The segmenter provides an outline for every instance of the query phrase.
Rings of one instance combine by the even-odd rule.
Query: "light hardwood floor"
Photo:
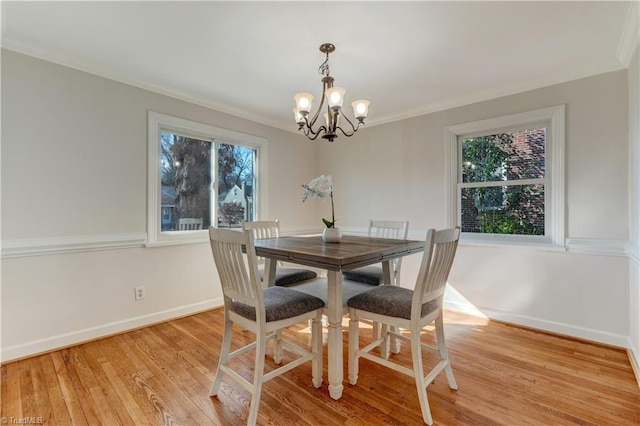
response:
[[[1,378],[1,414],[10,425],[15,420],[42,420],[44,425],[245,425],[250,395],[232,381],[225,379],[218,397],[208,397],[218,358],[223,316],[221,308],[203,313],[4,365]],[[640,425],[640,391],[624,350],[601,346],[463,315],[447,312],[445,316],[445,331],[453,369],[459,388],[456,392],[449,389],[443,374],[427,389],[435,425]],[[260,425],[423,425],[414,382],[411,378],[364,360],[360,360],[360,376],[357,386],[350,386],[346,380],[342,399],[335,401],[329,397],[326,381],[326,356],[325,352],[325,382],[319,390],[311,385],[311,363],[306,364],[264,384],[258,419]],[[287,332],[303,343],[309,342],[309,329],[302,325]],[[251,371],[253,355],[249,353],[239,360]],[[397,357],[410,364],[410,354],[406,345]],[[347,319],[344,320],[344,348],[347,348]],[[370,329],[362,328],[362,340],[370,338]],[[273,367],[273,360],[268,356],[267,365]]]

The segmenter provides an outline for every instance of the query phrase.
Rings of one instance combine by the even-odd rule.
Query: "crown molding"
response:
[[[285,130],[297,131],[297,129],[283,129],[282,124],[231,106],[223,103],[217,102],[208,97],[198,96],[178,90],[144,81],[130,75],[116,72],[95,62],[57,52],[55,50],[36,47],[30,43],[13,36],[4,36],[1,41],[2,48],[57,64],[135,87],[211,109],[240,118],[250,120],[260,124]]]
[[[640,42],[640,7],[637,1],[630,2],[626,19],[622,31],[616,54],[616,56],[621,63],[627,68],[629,67],[634,51]]]
[[[602,74],[621,70],[625,68],[621,64],[620,66],[603,68],[586,72],[573,73],[551,78],[541,78],[518,84],[485,90],[432,102],[428,104],[385,115],[372,119],[368,117],[366,125],[369,127],[412,118],[460,107],[466,106],[481,102],[489,101],[503,97],[520,94],[525,92],[544,88]]]
[[[621,63],[619,67],[609,67],[548,78],[536,79],[523,83],[491,89],[439,100],[415,107],[374,117],[368,117],[365,128],[403,120],[521,93],[596,75],[628,68],[633,51],[638,42],[638,10],[637,3],[633,1],[628,14],[616,55]],[[267,118],[214,100],[208,97],[194,95],[167,87],[147,82],[133,76],[117,72],[102,65],[79,57],[75,57],[50,49],[36,47],[27,41],[14,36],[3,35],[1,42],[2,48],[81,71],[197,105],[274,128],[298,134],[298,127]]]

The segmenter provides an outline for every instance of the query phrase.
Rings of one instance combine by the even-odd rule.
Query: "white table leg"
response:
[[[275,276],[277,265],[277,260],[266,258],[265,260],[265,264],[263,282],[263,287],[270,287],[275,285]],[[282,362],[283,354],[283,349],[281,344],[279,344],[281,337],[282,330],[276,332],[278,335],[275,341],[273,359],[276,364],[280,364]]]
[[[391,265],[391,261],[382,262],[384,285],[396,285],[393,275],[393,273]],[[400,353],[400,340],[395,338],[394,336],[391,336],[390,343],[390,347],[392,352],[396,354]],[[399,332],[398,328],[394,326],[391,326],[391,332]]]
[[[343,307],[343,280],[341,271],[333,271],[329,270],[327,274],[328,282],[328,304],[327,308],[328,326],[328,388],[331,398],[336,400],[341,398],[343,390],[343,348],[342,329]]]
[[[275,285],[275,280],[277,264],[277,260],[272,259],[267,257],[265,260],[264,274],[263,283],[263,287],[269,287]]]

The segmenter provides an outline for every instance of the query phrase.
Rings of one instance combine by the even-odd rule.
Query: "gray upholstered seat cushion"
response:
[[[319,298],[325,302],[325,306],[328,305],[328,277],[318,277],[318,278],[311,280],[289,287],[290,289],[306,293]],[[347,280],[343,280],[343,307],[346,307],[346,301],[350,298],[360,293],[370,290],[372,287],[368,284]]]
[[[278,267],[276,269],[275,286],[285,286],[312,279],[316,278],[318,276],[316,272],[308,269],[300,268],[282,268]],[[264,271],[260,271],[260,276],[261,280],[264,280]]]
[[[343,272],[344,279],[347,279],[352,281],[356,281],[372,285],[380,285],[384,283],[382,265],[370,265]]]
[[[322,308],[325,306],[324,302],[319,298],[300,292],[283,287],[271,287],[264,289],[263,293],[266,315],[266,321],[271,322],[289,318]],[[231,310],[239,315],[254,321],[256,320],[256,313],[254,307],[238,302],[233,301]]]
[[[405,288],[389,285],[382,285],[365,292],[355,295],[346,302],[349,307],[374,313],[410,320],[413,291]],[[437,300],[422,304],[421,318],[433,311],[437,308]]]

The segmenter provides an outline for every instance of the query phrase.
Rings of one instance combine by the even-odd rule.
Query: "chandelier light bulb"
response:
[[[359,120],[364,120],[368,114],[368,110],[370,102],[371,101],[365,100],[357,100],[353,102],[352,103],[353,110],[354,112],[354,116]]]
[[[298,110],[303,116],[309,114],[312,104],[313,99],[313,95],[306,93],[299,93],[293,96],[296,103]]]
[[[345,89],[341,87],[331,87],[325,91],[325,96],[326,96],[329,107],[333,109],[337,109],[341,108],[344,100]]]
[[[303,116],[299,111],[297,107],[291,108],[294,115],[295,120],[297,124],[304,124],[305,120]]]

